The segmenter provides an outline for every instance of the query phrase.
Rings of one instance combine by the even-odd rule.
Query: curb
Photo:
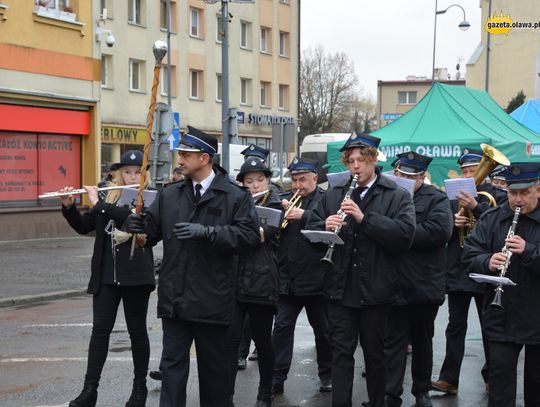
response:
[[[1,308],[41,302],[51,300],[74,297],[84,295],[86,295],[86,289],[78,289],[74,290],[68,290],[53,292],[30,295],[20,296],[14,297],[0,298],[0,308]]]

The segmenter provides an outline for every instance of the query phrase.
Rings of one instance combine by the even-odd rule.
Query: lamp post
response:
[[[437,21],[437,16],[440,14],[445,14],[450,8],[454,7],[458,7],[462,10],[463,14],[463,19],[458,26],[462,31],[467,31],[470,27],[470,23],[466,19],[466,15],[465,11],[461,5],[457,4],[453,4],[449,6],[443,10],[438,10],[438,0],[435,0],[435,8],[434,29],[433,50],[432,73],[432,82],[436,81],[435,80],[435,67],[436,45]]]

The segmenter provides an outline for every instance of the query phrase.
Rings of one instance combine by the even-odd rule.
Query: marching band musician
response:
[[[352,194],[351,199],[344,200],[350,182],[329,189],[313,213],[307,228],[332,231],[343,223],[340,236],[344,241],[345,245],[336,245],[334,260],[335,267],[326,274],[325,293],[328,299],[327,309],[330,326],[330,340],[332,348],[332,407],[351,407],[354,372],[354,354],[359,340],[364,353],[367,387],[370,407],[383,407],[385,403],[385,364],[384,343],[390,306],[396,304],[398,299],[398,254],[406,252],[412,243],[415,227],[414,208],[410,194],[376,170],[379,138],[364,133],[354,132],[342,147],[342,161],[352,174],[358,174],[358,186]],[[341,215],[336,215],[341,208],[347,216],[344,223]]]
[[[259,224],[251,195],[239,186],[231,182],[225,170],[218,166],[213,166],[212,159],[219,148],[215,138],[189,125],[177,148],[179,152],[179,162],[186,179],[166,185],[143,217],[132,214],[127,222],[127,230],[137,233],[146,232],[151,245],[163,239],[163,258],[159,273],[158,298],[158,315],[162,320],[163,331],[162,372],[160,407],[186,407],[186,392],[190,363],[190,349],[194,341],[197,352],[200,403],[200,407],[224,407],[230,404],[230,364],[228,340],[228,332],[235,300],[235,255],[257,247],[260,242]]]
[[[230,336],[232,364],[232,395],[234,391],[237,369],[237,355],[246,315],[249,315],[250,331],[258,351],[259,386],[255,407],[271,407],[271,400],[272,378],[274,366],[274,354],[271,337],[273,320],[279,295],[279,279],[276,250],[277,252],[279,227],[261,223],[260,230],[261,236],[260,243],[256,249],[239,255],[239,261],[236,290],[236,303],[231,327],[229,332]],[[236,179],[255,197],[255,205],[281,210],[281,201],[275,191],[271,189],[269,184],[271,171],[259,158],[251,157],[244,162]]]
[[[304,227],[311,211],[316,207],[324,193],[317,185],[317,161],[296,156],[288,167],[291,174],[292,191],[298,191],[301,203],[292,209],[288,208],[289,200],[283,200],[283,206],[287,209],[286,226],[281,232],[280,245],[278,252],[278,259],[280,275],[280,294],[273,332],[273,341],[275,356],[275,364],[273,382],[273,394],[283,393],[285,380],[290,369],[293,352],[295,326],[299,313],[305,308],[309,322],[314,332],[321,392],[332,392],[331,373],[331,352],[328,334],[328,322],[326,314],[326,304],[322,295],[324,278],[324,271],[319,262],[322,253],[311,245],[300,233]]]
[[[432,389],[450,394],[457,394],[458,390],[460,372],[465,350],[465,340],[470,302],[474,299],[478,315],[481,323],[481,310],[483,299],[483,287],[469,278],[461,261],[462,249],[460,238],[460,230],[469,224],[469,219],[462,213],[458,211],[459,205],[471,211],[476,220],[483,213],[491,208],[486,195],[479,195],[475,198],[466,193],[462,192],[459,199],[451,201],[451,207],[454,214],[454,231],[447,248],[446,285],[446,291],[448,295],[448,306],[449,320],[446,330],[446,354],[439,375],[439,380],[432,382]],[[457,161],[463,178],[473,178],[482,158],[483,153],[480,149],[465,148]],[[477,186],[477,190],[492,196],[498,205],[506,201],[506,193],[485,182]],[[482,332],[485,363],[481,372],[487,391],[489,391],[489,348]]]
[[[426,173],[432,158],[413,152],[406,152],[398,155],[394,164],[394,175],[414,181],[414,194],[413,198],[416,218],[416,230],[411,248],[408,252],[401,255],[399,262],[399,282],[404,305],[391,308],[388,324],[388,331],[385,343],[386,365],[386,387],[387,407],[400,407],[402,402],[403,384],[407,359],[407,347],[409,340],[412,347],[412,360],[411,364],[412,386],[411,392],[416,397],[416,407],[431,407],[430,393],[433,358],[432,340],[434,333],[434,324],[438,309],[445,299],[445,273],[444,266],[446,254],[446,244],[452,234],[453,217],[447,195],[430,185],[424,184]]]
[[[466,238],[463,256],[463,261],[469,272],[492,275],[502,274],[499,270],[508,255],[500,249],[506,247],[512,255],[505,276],[512,280],[517,286],[505,286],[501,296],[501,307],[490,305],[494,297],[493,285],[486,285],[485,297],[482,320],[484,330],[489,342],[490,356],[490,382],[489,407],[512,407],[516,406],[517,368],[519,353],[525,346],[524,375],[524,395],[525,407],[540,407],[540,238],[539,175],[540,163],[515,163],[507,168],[504,173],[508,188],[508,202],[484,214],[471,234]],[[521,208],[514,236],[508,233],[517,207]]]
[[[95,230],[96,235],[91,265],[91,275],[88,287],[88,293],[93,294],[93,327],[88,352],[87,369],[83,389],[80,395],[69,403],[69,407],[91,407],[96,405],[98,384],[107,356],[110,335],[114,325],[120,301],[122,302],[127,326],[131,341],[134,370],[133,390],[126,407],[145,407],[147,395],[146,378],[148,368],[150,349],[146,321],[149,297],[155,286],[152,249],[136,249],[133,260],[129,260],[131,239],[119,245],[114,244],[114,238],[106,230],[112,221],[112,228],[121,228],[131,212],[129,207],[120,207],[115,205],[121,194],[121,190],[110,190],[104,200],[99,199],[97,187],[85,187],[93,209],[82,215],[76,207],[72,195],[61,198],[63,215],[73,229],[80,234],[87,234]],[[131,150],[122,154],[120,163],[114,164],[118,173],[115,180],[116,185],[128,185],[140,182],[143,155],[141,151]],[[73,188],[65,188],[61,192],[68,192]]]

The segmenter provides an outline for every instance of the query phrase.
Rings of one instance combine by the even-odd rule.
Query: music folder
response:
[[[122,193],[116,204],[117,206],[121,206],[128,205],[133,207],[136,205],[138,193],[138,189],[130,188],[126,188],[122,190]],[[143,190],[143,203],[144,207],[148,208],[153,201],[154,201],[157,196],[157,190]]]
[[[325,231],[301,230],[301,233],[312,243],[319,243],[330,244],[332,243],[341,245],[345,243],[343,241],[335,232]]]
[[[506,277],[494,276],[487,275],[474,273],[470,273],[469,276],[473,280],[478,283],[488,283],[496,285],[501,284],[501,285],[505,285],[516,286],[517,284],[515,283],[510,279]]]
[[[276,227],[280,227],[282,221],[283,213],[282,211],[276,209],[260,206],[255,206],[255,208],[261,224],[265,224]]]

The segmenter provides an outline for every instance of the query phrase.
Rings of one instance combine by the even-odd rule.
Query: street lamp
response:
[[[434,31],[433,50],[432,73],[432,83],[435,79],[435,66],[436,44],[436,40],[437,18],[438,14],[445,14],[450,8],[454,7],[458,7],[462,10],[463,14],[463,19],[458,26],[462,31],[467,31],[470,27],[470,23],[466,19],[466,15],[465,11],[461,5],[457,4],[453,4],[449,6],[443,10],[437,10],[438,6],[437,4],[438,0],[435,0],[435,8]]]

